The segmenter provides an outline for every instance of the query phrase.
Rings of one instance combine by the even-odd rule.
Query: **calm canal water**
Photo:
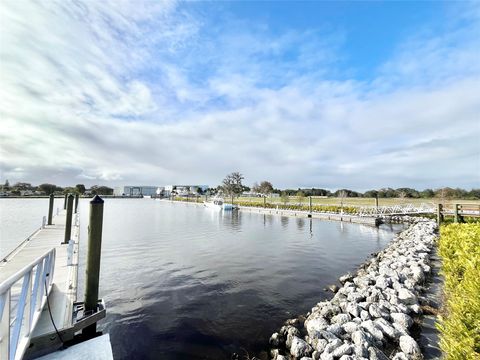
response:
[[[262,215],[243,212],[220,212],[194,205],[147,199],[106,199],[105,204],[100,296],[107,302],[107,317],[99,326],[101,330],[110,333],[115,359],[230,359],[234,353],[244,356],[247,350],[251,357],[267,349],[269,336],[288,318],[307,312],[316,302],[330,295],[322,289],[328,284],[334,283],[341,274],[354,269],[372,253],[381,250],[391,239],[396,228],[386,227],[375,228],[361,225]],[[41,225],[41,217],[47,213],[48,199],[0,199],[1,230],[0,235],[0,258]],[[88,213],[88,200],[80,200],[81,242],[80,295],[82,292]],[[55,206],[63,206],[63,200],[58,199]]]

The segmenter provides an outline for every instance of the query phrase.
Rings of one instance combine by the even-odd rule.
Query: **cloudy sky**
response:
[[[418,188],[447,186],[480,187],[480,7],[478,2],[267,2],[45,1],[5,0],[0,1],[0,181],[49,182],[64,185],[80,183],[116,185],[129,184],[158,185],[173,183],[196,183],[217,185],[229,171],[242,171],[247,184],[267,179],[277,187],[368,188],[408,186]]]

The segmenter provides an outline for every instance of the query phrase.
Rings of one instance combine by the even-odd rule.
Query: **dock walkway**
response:
[[[45,355],[45,359],[57,356],[54,352],[66,345],[70,346],[78,342],[77,333],[105,316],[105,307],[103,300],[99,300],[98,309],[92,313],[85,314],[83,302],[77,302],[77,292],[80,230],[78,213],[73,214],[70,241],[64,243],[67,218],[67,211],[57,209],[57,215],[53,218],[52,225],[44,225],[24,241],[0,262],[0,360],[9,360],[32,359]],[[111,347],[107,336],[107,341],[102,341],[98,344],[104,345],[104,356],[100,359],[111,359]],[[85,349],[93,347],[75,345],[68,353],[85,353]],[[62,350],[62,356],[72,357]],[[97,343],[98,341],[90,340],[85,343]]]
[[[52,225],[45,225],[23,242],[0,262],[0,285],[26,267],[34,260],[51,250],[55,248],[55,263],[53,273],[52,286],[48,298],[53,320],[58,330],[61,331],[72,326],[73,307],[77,297],[78,254],[79,232],[78,214],[74,214],[74,220],[72,226],[72,240],[69,245],[63,243],[65,231],[66,211],[62,210],[53,219]],[[48,306],[44,306],[36,324],[30,336],[30,346],[25,357],[29,358],[29,354],[33,354],[48,346],[50,350],[53,343],[57,342],[59,347],[63,344],[58,338],[48,310]],[[12,300],[18,299],[21,295],[22,283],[20,278],[17,283],[12,286],[10,295]],[[12,301],[14,313],[19,302]]]

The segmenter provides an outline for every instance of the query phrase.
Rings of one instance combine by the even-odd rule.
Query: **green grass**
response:
[[[441,332],[440,346],[446,360],[480,359],[480,224],[452,224],[442,226],[439,247],[439,253],[443,260],[442,271],[445,278],[444,293],[445,297],[444,312],[440,317],[438,326]]]

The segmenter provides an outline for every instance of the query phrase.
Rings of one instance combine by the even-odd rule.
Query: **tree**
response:
[[[303,191],[299,190],[296,195],[297,197],[297,201],[302,204],[303,203],[305,198],[305,193],[304,195]]]
[[[84,184],[77,184],[75,187],[78,193],[83,194],[85,193],[86,189]]]
[[[371,198],[376,198],[378,195],[378,191],[374,190],[370,190],[364,193],[364,197]]]
[[[337,195],[340,199],[341,207],[341,214],[343,214],[343,209],[344,201],[348,194],[347,191],[349,190],[339,190],[337,193],[339,194]]]
[[[260,186],[256,181],[252,186],[252,188],[251,188],[253,192],[258,193],[262,192],[260,190]]]
[[[426,189],[420,192],[420,196],[423,198],[433,198],[435,196],[435,192],[431,189]]]
[[[268,181],[262,181],[259,186],[259,192],[265,195],[267,195],[273,192],[273,188],[272,184]]]
[[[281,200],[284,205],[286,205],[289,201],[289,196],[287,192],[285,191],[284,190],[281,194]]]
[[[37,187],[47,195],[53,194],[57,189],[57,186],[53,184],[45,183],[40,185]]]
[[[231,197],[240,195],[242,193],[243,189],[242,181],[244,178],[242,174],[238,172],[231,172],[233,173],[227,175],[223,181],[221,187],[224,194]]]
[[[100,186],[95,189],[97,195],[113,195],[113,189],[105,186]]]

